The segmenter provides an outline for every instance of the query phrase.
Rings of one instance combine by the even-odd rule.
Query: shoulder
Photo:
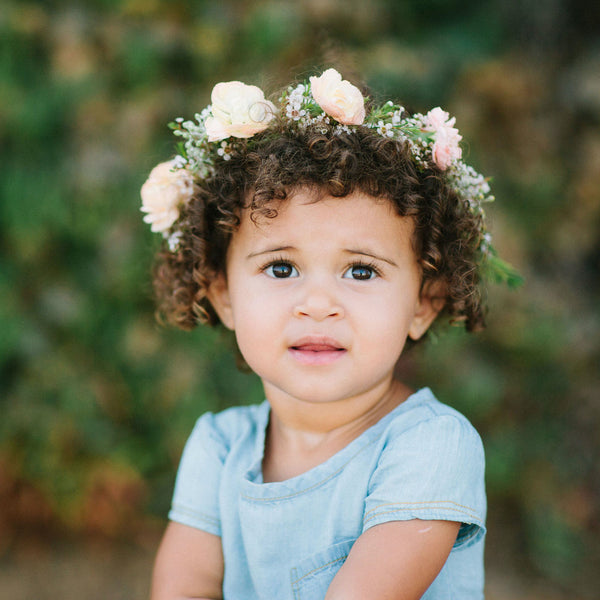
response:
[[[267,402],[257,405],[232,407],[219,412],[208,412],[202,415],[196,422],[187,444],[209,444],[213,447],[221,448],[224,452],[228,452],[234,444],[242,439],[252,438],[264,431],[268,420],[269,409]]]
[[[377,464],[371,476],[364,524],[366,528],[390,520],[405,520],[413,518],[453,520],[466,524],[459,535],[460,542],[479,539],[484,531],[486,508],[484,477],[485,463],[483,447],[480,436],[465,416],[440,402],[427,389],[419,391],[392,413],[381,438]]]
[[[248,462],[255,454],[255,442],[263,422],[268,418],[268,409],[263,405],[231,408],[219,413],[206,413],[198,419],[183,451],[177,475],[172,507],[168,517],[173,521],[206,531],[217,536],[221,535],[219,496],[225,464],[230,463],[233,449]],[[241,468],[247,463],[238,461],[237,466]]]
[[[396,438],[405,438],[411,440],[411,445],[421,451],[428,448],[437,454],[444,450],[455,451],[464,448],[470,452],[483,453],[483,447],[480,436],[475,428],[463,414],[451,407],[437,400],[429,388],[423,388],[411,396],[404,404],[399,406],[392,414],[385,431],[386,442],[392,444]]]

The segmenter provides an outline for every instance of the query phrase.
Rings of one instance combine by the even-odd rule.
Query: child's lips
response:
[[[303,364],[312,365],[324,365],[333,363],[343,356],[346,352],[346,348],[334,339],[321,337],[315,338],[312,337],[299,340],[289,347],[289,351],[294,358]]]

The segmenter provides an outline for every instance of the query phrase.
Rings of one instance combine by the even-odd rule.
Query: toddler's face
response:
[[[278,217],[253,223],[248,213],[243,215],[240,228],[233,236],[227,255],[227,278],[219,278],[211,287],[210,298],[224,324],[234,330],[240,350],[248,364],[263,380],[266,394],[284,394],[305,402],[328,402],[360,396],[391,382],[394,367],[408,336],[415,339],[422,335],[436,315],[430,299],[420,295],[421,273],[412,245],[413,219],[396,215],[389,203],[358,193],[342,198],[325,197],[315,202],[313,195],[301,189],[278,208]]]

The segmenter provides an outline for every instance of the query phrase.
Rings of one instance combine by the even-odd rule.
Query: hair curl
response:
[[[233,145],[228,159],[216,162],[214,176],[199,182],[198,192],[188,205],[181,219],[183,236],[177,253],[165,248],[158,253],[154,276],[154,286],[161,319],[184,329],[192,329],[200,322],[217,325],[220,321],[207,297],[208,288],[215,275],[225,272],[225,259],[230,239],[240,222],[241,210],[250,208],[254,219],[259,217],[274,218],[277,214],[277,206],[299,188],[306,187],[337,197],[344,197],[356,191],[391,202],[399,216],[411,216],[415,223],[414,249],[422,269],[423,285],[434,281],[442,284],[444,304],[442,312],[454,322],[462,322],[469,332],[484,328],[484,311],[477,258],[481,221],[446,183],[443,173],[434,167],[424,168],[416,165],[407,147],[401,142],[384,137],[367,128],[360,128],[349,134],[332,132],[312,126],[304,130],[278,118],[269,128],[248,140],[240,140]]]

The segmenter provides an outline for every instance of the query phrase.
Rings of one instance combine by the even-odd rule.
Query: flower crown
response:
[[[485,226],[483,205],[494,200],[487,179],[462,161],[461,136],[455,126],[455,118],[437,106],[425,114],[409,114],[404,108],[389,101],[366,112],[365,99],[359,89],[347,81],[334,69],[328,69],[318,77],[310,77],[309,81],[287,88],[279,99],[280,109],[266,99],[260,88],[236,81],[217,83],[211,93],[211,104],[195,116],[195,121],[178,118],[169,125],[175,135],[181,138],[175,158],[154,168],[141,190],[144,221],[150,224],[153,232],[162,233],[171,251],[177,251],[182,233],[179,227],[180,210],[191,200],[197,190],[196,181],[210,179],[218,162],[229,160],[231,151],[241,139],[248,139],[267,128],[277,114],[296,124],[297,128],[323,127],[324,132],[351,133],[361,127],[372,129],[382,136],[400,141],[407,145],[417,166],[423,168],[434,167],[443,172],[449,185],[465,203],[468,210],[480,218],[480,265],[485,278],[515,286],[521,282],[520,276],[510,265],[500,259],[491,243],[491,236]]]

